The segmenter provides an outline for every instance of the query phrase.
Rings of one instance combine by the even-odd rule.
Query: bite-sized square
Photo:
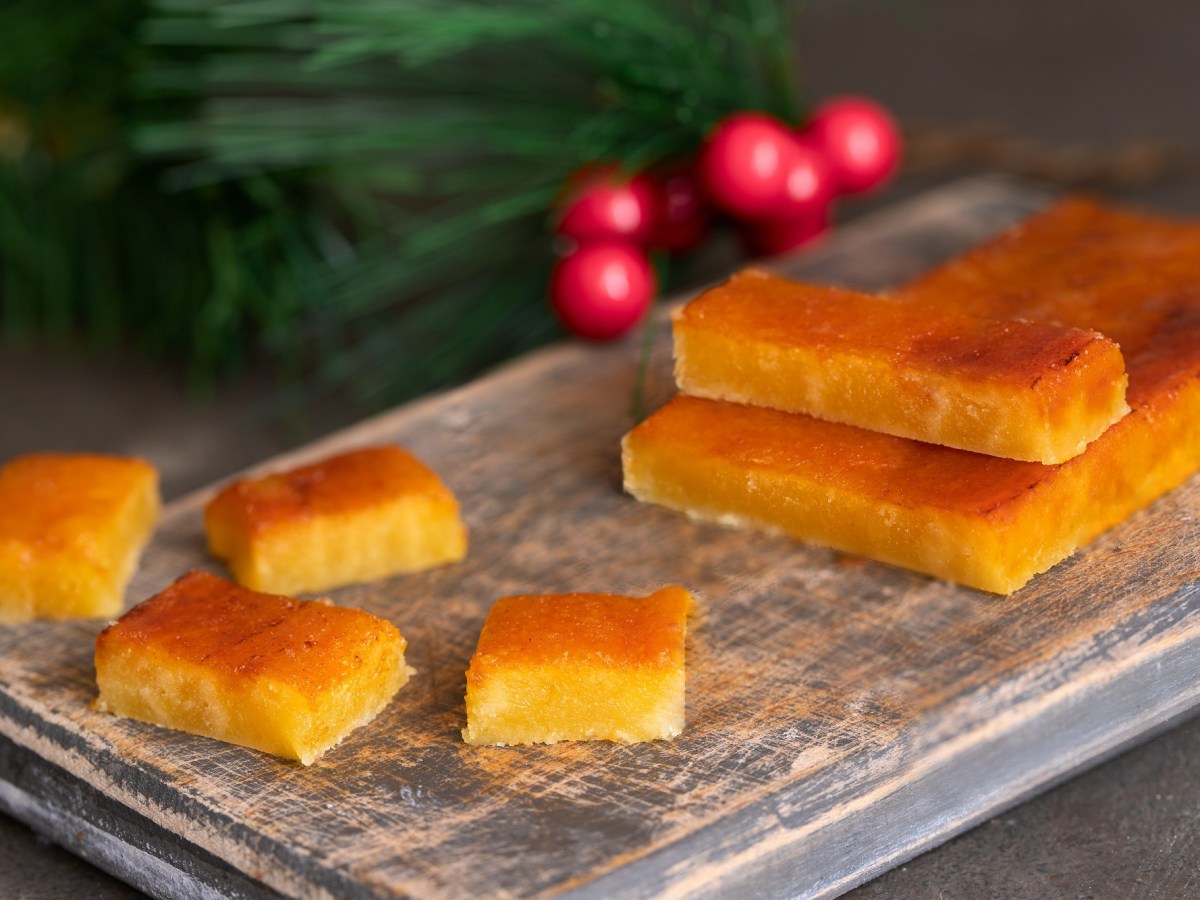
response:
[[[764,528],[865,555],[1006,595],[1200,469],[1200,225],[1148,217],[1079,200],[1063,201],[896,293],[897,301],[996,319],[1020,318],[1100,331],[1120,344],[1129,376],[1127,398],[1132,411],[1068,462],[1050,466],[955,450],[795,414],[679,396],[628,434],[624,444],[625,488],[638,499],[685,511],[694,518]]]
[[[1074,457],[1127,412],[1125,364],[1118,346],[1094,330],[1007,319],[984,318],[832,288],[795,283],[754,269],[742,272],[687,304],[674,317],[676,376],[680,389],[691,395],[802,413],[890,434],[992,455],[1051,464]]]
[[[135,607],[97,637],[95,662],[99,695],[96,706],[99,710],[244,746],[310,765],[355,729],[370,722],[410,678],[404,659],[406,642],[394,625],[362,610],[256,592],[202,571],[191,571],[158,594]]]
[[[359,449],[278,474],[240,480],[223,489],[205,508],[205,522],[210,552],[227,561],[237,581],[253,589],[285,594],[307,593],[460,561],[466,553],[466,533],[454,495],[433,471],[401,448],[391,445]]]
[[[110,617],[118,614],[123,605],[124,591],[158,519],[160,505],[157,470],[140,459],[98,455],[42,453],[18,457],[0,468],[0,622],[18,622],[37,618]]]
[[[511,745],[599,739],[628,743],[676,737],[684,728],[686,622],[693,598],[687,590],[672,585],[643,598],[591,593],[510,596],[497,601],[489,613],[467,673],[465,742],[476,745]]]

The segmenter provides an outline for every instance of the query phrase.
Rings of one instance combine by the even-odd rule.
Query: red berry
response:
[[[707,233],[711,224],[712,215],[702,195],[694,174],[690,168],[678,168],[661,176],[659,180],[659,215],[652,245],[674,253],[686,252],[701,242]]]
[[[797,142],[794,135],[778,120],[760,113],[744,112],[731,115],[718,124],[707,140],[701,156],[701,176],[705,189],[717,206],[741,218],[754,218],[770,215],[785,193],[790,161]]]
[[[560,203],[561,215],[557,227],[558,233],[582,241],[622,239],[640,242],[649,240],[654,232],[657,215],[658,199],[653,182],[645,175],[630,176],[621,174],[614,167],[606,166],[577,174],[571,181],[564,201]]]
[[[647,312],[656,290],[655,275],[645,251],[630,242],[608,241],[582,245],[555,267],[551,283],[551,303],[555,312],[567,329],[579,336],[595,340],[606,340],[618,337],[630,330]]]
[[[788,220],[800,217],[824,216],[836,193],[837,183],[833,172],[822,153],[808,140],[800,140],[789,155],[784,195],[772,210],[768,218],[774,221]]]
[[[853,194],[868,191],[881,185],[897,168],[901,153],[901,139],[895,122],[881,106],[866,98],[848,96],[829,100],[817,107],[804,133],[824,155],[832,170],[842,193]]]
[[[784,220],[768,220],[746,223],[741,234],[747,249],[752,256],[774,256],[796,249],[812,242],[825,233],[829,227],[829,206],[807,215]]]

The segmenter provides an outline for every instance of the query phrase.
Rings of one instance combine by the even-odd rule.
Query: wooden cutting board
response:
[[[607,348],[568,344],[532,355],[472,385],[390,412],[262,467],[275,468],[367,443],[397,440],[437,467],[462,501],[473,545],[464,565],[337,591],[335,599],[386,616],[401,627],[418,674],[381,716],[314,767],[93,712],[92,646],[100,623],[37,623],[0,631],[0,806],[144,890],[167,896],[259,896],[267,889],[305,896],[832,896],[922,851],[1180,716],[1200,701],[1200,481],[1196,478],[1007,599],[785,539],[698,525],[665,510],[637,504],[621,493],[618,442],[627,427],[639,349],[635,341]],[[508,593],[584,590],[642,593],[666,583],[686,584],[703,602],[689,641],[688,727],[680,739],[636,746],[579,743],[527,748],[472,748],[462,744],[464,671],[486,611]],[[824,249],[780,266],[787,274],[870,289],[896,284],[1024,216],[1047,201],[1044,193],[1001,179],[980,179],[934,192],[844,228]],[[210,490],[171,503],[129,596],[140,601],[192,566],[220,570],[205,556],[200,512]],[[652,406],[671,394],[669,336],[664,327],[649,368]]]

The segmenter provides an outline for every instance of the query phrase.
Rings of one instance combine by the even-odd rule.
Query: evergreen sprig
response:
[[[540,0],[156,0],[103,0],[141,24],[112,67],[113,95],[96,107],[121,117],[105,139],[120,160],[104,189],[88,194],[76,169],[94,162],[92,149],[47,166],[43,140],[0,169],[0,294],[6,334],[33,328],[60,334],[77,327],[101,337],[132,336],[153,352],[185,355],[198,375],[213,378],[263,349],[307,385],[347,388],[369,405],[383,405],[462,377],[557,333],[545,304],[545,284],[553,259],[549,212],[570,173],[591,162],[616,162],[632,171],[693,152],[716,120],[738,108],[760,108],[793,120],[801,117],[790,62],[787,0],[579,0],[553,5]],[[0,79],[0,110],[30,105]],[[39,0],[24,0],[24,15],[36,19]],[[53,250],[57,275],[38,257]]]

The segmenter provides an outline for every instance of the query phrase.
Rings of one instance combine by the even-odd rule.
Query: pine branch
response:
[[[48,49],[44,3],[66,6],[67,0],[19,0],[6,15],[39,33],[24,64],[0,65],[0,125],[14,101],[34,137],[19,166],[0,168],[0,323],[5,335],[82,330],[101,342],[131,335],[152,352],[185,356],[201,384],[264,351],[315,390],[347,389],[370,404],[392,402],[459,378],[557,333],[545,305],[545,283],[552,265],[549,211],[567,176],[585,163],[614,160],[634,170],[692,153],[710,127],[727,113],[751,106],[794,118],[800,113],[789,66],[786,0],[577,0],[565,5],[533,0],[405,0],[147,0],[96,0],[108,39],[125,33],[93,87],[76,80],[44,103],[12,87]],[[55,141],[54,116],[85,100],[98,112],[78,115],[71,164],[36,173]],[[88,58],[86,48],[72,46],[55,59]]]

